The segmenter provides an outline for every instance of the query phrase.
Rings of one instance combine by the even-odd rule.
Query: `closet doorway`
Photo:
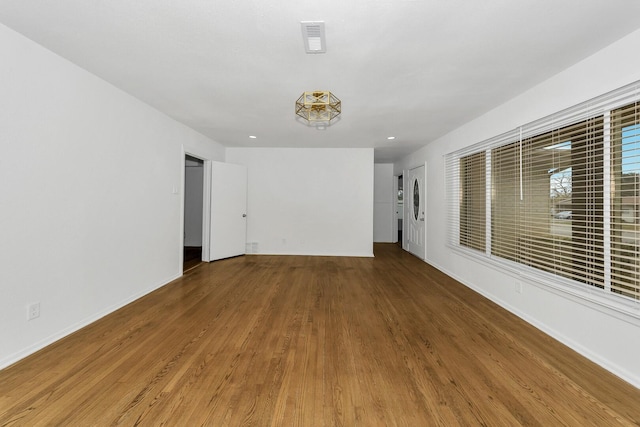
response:
[[[203,234],[203,208],[204,178],[204,161],[195,157],[185,154],[184,200],[184,231],[183,240],[183,273],[194,268],[202,262]]]

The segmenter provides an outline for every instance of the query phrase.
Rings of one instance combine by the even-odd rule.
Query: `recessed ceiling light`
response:
[[[395,136],[390,136],[386,138],[389,140],[394,140],[395,138]]]
[[[249,138],[252,139],[256,139],[257,137],[258,136],[250,135]]]

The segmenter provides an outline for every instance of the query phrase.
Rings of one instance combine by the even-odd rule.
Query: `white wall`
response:
[[[640,321],[640,306],[638,316],[625,315],[568,295],[555,293],[547,287],[525,282],[522,294],[515,292],[515,278],[451,251],[446,244],[447,223],[443,156],[448,153],[497,135],[640,79],[640,57],[634,54],[640,45],[640,30],[636,32],[473,121],[440,138],[394,165],[396,174],[417,164],[428,161],[427,224],[429,239],[427,243],[428,262],[473,288],[640,388]]]
[[[3,57],[0,72],[0,321],[0,368],[5,366],[181,275],[180,255],[182,243],[181,214],[184,150],[205,158],[224,160],[224,148],[173,120],[0,24],[0,51]],[[41,317],[31,321],[26,320],[26,306],[33,302],[41,302]]]
[[[393,176],[393,164],[374,164],[374,221],[373,236],[374,242],[392,242],[397,241],[397,232],[394,240],[394,216],[395,202],[398,198],[394,193],[394,180],[398,180]]]
[[[256,148],[227,148],[227,162],[245,165],[248,169],[247,242],[258,242],[258,254],[289,254],[355,256],[373,256],[373,149]]]

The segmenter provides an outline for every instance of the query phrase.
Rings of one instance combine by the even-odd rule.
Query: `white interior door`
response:
[[[211,215],[209,260],[211,261],[245,254],[246,242],[247,170],[245,166],[219,162],[211,162]]]
[[[409,184],[404,190],[405,204],[408,220],[405,228],[407,233],[407,250],[421,259],[426,259],[426,223],[425,218],[426,188],[425,186],[426,182],[425,165],[409,170],[407,183]]]

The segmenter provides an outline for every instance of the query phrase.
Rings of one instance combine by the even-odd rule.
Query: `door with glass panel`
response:
[[[408,201],[405,210],[407,214],[407,250],[421,259],[426,259],[426,219],[425,215],[426,197],[426,189],[425,185],[426,181],[425,165],[409,170],[407,182],[408,186],[404,191],[406,201]]]

